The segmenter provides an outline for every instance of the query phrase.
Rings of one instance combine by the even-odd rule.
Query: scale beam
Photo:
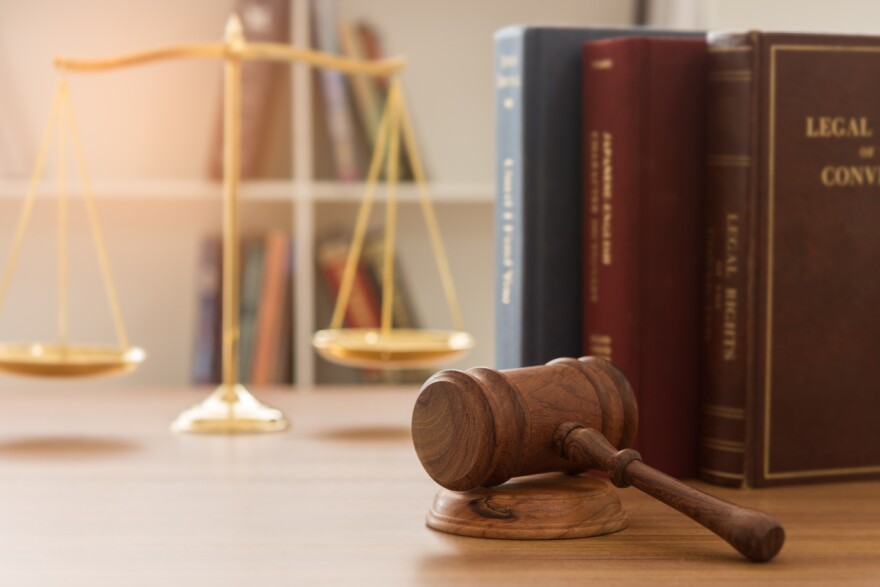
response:
[[[303,48],[276,43],[249,43],[243,40],[240,44],[222,43],[182,45],[165,47],[108,58],[90,60],[56,57],[54,63],[56,68],[63,71],[88,73],[106,71],[168,60],[189,58],[206,59],[266,60],[304,63],[316,68],[336,70],[345,73],[372,76],[388,76],[398,73],[406,67],[406,59],[402,57],[368,61],[348,58]]]

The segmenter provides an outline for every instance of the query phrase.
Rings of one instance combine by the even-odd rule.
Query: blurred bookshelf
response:
[[[211,150],[216,149],[221,67],[189,60],[99,75],[68,75],[100,211],[132,341],[148,350],[148,362],[127,378],[98,383],[112,387],[189,385],[197,316],[199,247],[202,240],[220,229],[221,183],[208,177],[207,164]],[[492,32],[510,23],[627,24],[632,17],[632,3],[568,0],[545,2],[491,0],[478,5],[462,0],[439,3],[415,3],[402,0],[337,0],[340,18],[371,23],[381,37],[384,55],[407,55],[409,65],[402,76],[466,323],[478,345],[456,368],[494,363],[493,201],[494,139]],[[5,143],[22,145],[12,164],[0,164],[0,257],[5,259],[55,81],[51,61],[56,54],[87,58],[112,55],[167,44],[218,39],[235,1],[197,0],[182,4],[167,0],[123,6],[110,0],[85,0],[75,6],[55,0],[37,0],[8,9],[0,26],[0,73],[5,81],[0,100],[0,117],[15,117]],[[242,234],[288,233],[292,243],[292,340],[293,384],[301,388],[355,382],[350,373],[322,364],[310,345],[312,332],[326,326],[329,303],[316,258],[318,246],[329,234],[349,237],[364,187],[361,181],[337,181],[322,163],[319,79],[312,69],[298,64],[288,69],[268,134],[271,161],[242,186]],[[0,339],[25,340],[53,333],[54,244],[40,244],[53,236],[54,216],[49,204],[54,187],[50,160],[34,219],[36,236],[27,240],[18,273],[0,318]],[[429,328],[451,327],[413,185],[403,182],[399,189],[398,260],[422,326]],[[102,304],[96,302],[98,289],[87,233],[73,237],[71,255],[87,259],[71,273],[71,307],[81,309],[71,329],[98,339],[111,329]],[[289,0],[289,42],[301,46],[313,45],[311,0]],[[382,189],[370,228],[382,229]],[[19,382],[0,380],[0,388],[20,387]]]

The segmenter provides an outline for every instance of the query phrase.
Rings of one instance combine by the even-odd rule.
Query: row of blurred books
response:
[[[314,98],[316,120],[324,123],[315,125],[316,173],[319,178],[333,178],[343,181],[364,180],[374,148],[388,91],[388,78],[360,75],[348,75],[332,70],[315,71]],[[385,57],[381,38],[374,25],[362,20],[356,21],[338,17],[335,0],[313,0],[312,47],[322,52],[340,55],[354,59],[378,60]],[[405,154],[402,158],[401,179],[410,179],[412,174]]]
[[[313,71],[312,87],[314,176],[324,180],[355,181],[364,179],[372,154],[386,99],[388,78],[362,75],[348,75],[338,71],[322,69]],[[288,131],[292,112],[289,84],[290,68],[288,64],[269,61],[247,61],[242,68],[242,136],[241,178],[285,177],[290,175],[292,141]],[[357,59],[378,60],[384,57],[382,39],[375,26],[366,21],[339,18],[335,0],[312,0],[311,5],[311,47],[320,51]],[[248,42],[291,43],[289,0],[237,0],[233,9],[241,17]],[[210,176],[219,179],[223,172],[222,123],[222,95],[208,167]],[[406,155],[401,158],[401,180],[413,177]]]
[[[239,381],[251,385],[288,385],[293,383],[293,293],[292,248],[290,236],[282,231],[270,231],[262,235],[247,235],[241,242],[241,265],[239,277]],[[202,240],[197,272],[197,316],[192,367],[193,384],[218,384],[222,377],[222,285],[223,281],[222,242],[220,236],[208,236]],[[344,328],[379,328],[381,324],[382,280],[385,248],[382,234],[375,233],[367,236],[355,274],[349,303],[344,314]],[[320,240],[317,246],[318,285],[319,305],[325,310],[318,315],[319,328],[329,321],[329,312],[338,297],[349,249],[348,240],[341,236],[331,236]],[[431,374],[423,370],[378,370],[341,368],[334,370],[325,368],[322,383],[421,383]],[[395,260],[392,324],[394,328],[408,329],[420,327],[400,264]]]
[[[285,385],[293,382],[292,319],[292,249],[290,236],[280,231],[271,231],[263,235],[250,235],[241,240],[241,253],[239,327],[239,380],[243,383],[257,385]],[[197,275],[197,315],[192,370],[192,379],[195,384],[218,384],[222,377],[222,284],[223,280],[222,243],[219,236],[210,236],[202,240]]]

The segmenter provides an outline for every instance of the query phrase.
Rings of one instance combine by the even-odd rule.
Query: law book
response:
[[[661,36],[673,33],[656,29],[618,28],[535,27],[516,26],[502,29],[495,34],[496,131],[496,205],[495,210],[496,304],[496,367],[501,369],[541,364],[561,356],[578,356],[582,349],[582,124],[582,46],[587,41],[634,35]],[[701,33],[680,33],[675,35],[702,37]]]
[[[583,44],[584,197],[583,286],[584,296],[583,353],[611,361],[626,374],[640,406],[635,448],[655,467],[677,478],[697,477],[698,367],[701,353],[699,315],[702,274],[702,248],[704,195],[706,39],[629,37]]]
[[[283,322],[284,316],[285,297],[288,292],[290,239],[287,234],[281,231],[270,231],[263,237],[264,247],[262,281],[259,294],[259,303],[255,320],[256,325],[253,339],[250,382],[256,385],[268,385],[274,383],[282,383],[279,379],[280,368],[278,363],[281,358],[277,349],[283,344],[282,337],[285,330]]]
[[[708,82],[708,292],[706,343],[707,361],[700,474],[706,481],[733,486],[759,486],[880,476],[880,392],[880,362],[876,357],[880,342],[880,270],[880,168],[876,146],[880,130],[880,37],[761,32],[710,34]]]

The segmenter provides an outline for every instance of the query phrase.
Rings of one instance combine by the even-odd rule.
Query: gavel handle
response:
[[[563,457],[585,467],[600,469],[608,472],[611,481],[618,487],[633,486],[681,512],[710,530],[729,543],[739,552],[752,561],[763,562],[772,559],[780,550],[784,541],[784,530],[779,522],[765,513],[736,505],[688,486],[642,462],[639,453],[631,449],[618,450],[612,446],[601,432],[575,423],[565,423],[557,429],[555,438],[556,445]]]

